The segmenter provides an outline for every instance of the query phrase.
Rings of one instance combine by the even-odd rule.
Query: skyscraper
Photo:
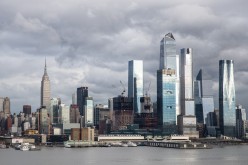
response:
[[[128,97],[133,98],[134,102],[133,101],[134,111],[136,113],[141,113],[140,99],[143,95],[143,61],[139,60],[131,60],[133,61],[129,61],[128,66]]]
[[[79,107],[80,114],[81,116],[85,116],[85,111],[84,111],[86,103],[85,102],[85,98],[88,97],[88,87],[81,87],[77,88],[77,104]]]
[[[174,37],[171,32],[165,35],[165,37],[161,40],[160,45],[160,64],[159,69],[157,72],[157,106],[158,120],[159,126],[164,130],[162,131],[166,134],[176,133],[177,115],[181,115],[180,106],[180,89],[179,66],[179,57],[176,52],[176,42]]]
[[[220,60],[219,63],[219,100],[220,120],[220,125],[221,133],[225,136],[235,137],[235,128],[236,122],[235,111],[236,107],[235,96],[235,92],[233,64],[233,60]]]
[[[10,99],[7,97],[4,98],[3,107],[3,112],[6,114],[11,114],[10,109]]]
[[[50,82],[49,77],[47,73],[46,59],[45,61],[45,65],[44,72],[41,83],[41,106],[45,106],[47,110],[48,108],[49,110],[50,104]]]
[[[214,101],[213,94],[213,90],[212,88],[213,84],[212,80],[210,80],[204,79],[202,69],[200,69],[196,77],[196,81],[194,81],[194,91],[195,97],[194,95],[195,103],[195,113],[197,120],[198,123],[202,123],[206,124],[206,122],[205,120],[209,112],[213,112],[214,108]]]
[[[194,115],[194,106],[193,87],[193,69],[192,52],[192,48],[185,48],[181,49],[180,63],[181,75],[180,89],[181,103],[181,113],[184,115]]]
[[[94,124],[94,111],[93,98],[91,97],[86,97],[85,100],[85,125],[88,126],[93,126]]]
[[[31,113],[31,105],[23,105],[23,114],[24,112],[27,116],[27,114],[30,115]]]

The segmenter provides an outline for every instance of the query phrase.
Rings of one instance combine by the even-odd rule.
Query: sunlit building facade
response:
[[[234,75],[233,64],[234,64],[233,60],[220,60],[219,63],[219,100],[220,120],[220,127],[222,135],[231,137],[235,137],[236,114],[235,113],[236,106],[235,95]]]
[[[133,98],[133,104],[134,108],[133,108],[135,113],[141,113],[141,111],[140,98],[143,97],[143,61],[141,60],[133,60],[128,62],[128,97]]]

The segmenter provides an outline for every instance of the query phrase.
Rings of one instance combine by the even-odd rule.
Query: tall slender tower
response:
[[[41,83],[41,106],[46,106],[46,109],[49,109],[50,105],[50,82],[49,77],[47,73],[46,59],[45,61],[45,65],[44,72]]]
[[[184,115],[194,115],[194,106],[193,87],[193,71],[192,48],[184,48],[182,49],[181,49],[180,68],[181,73],[180,71],[181,76],[180,89],[181,95],[180,93],[181,99],[181,113]]]
[[[233,64],[233,60],[220,60],[219,63],[219,99],[220,121],[220,125],[221,133],[225,136],[235,137],[235,130],[236,120],[235,113],[236,105],[235,96],[235,92]]]
[[[176,52],[176,42],[174,37],[172,33],[168,33],[163,38],[160,43],[160,64],[159,69],[157,72],[157,105],[158,121],[159,125],[162,129],[164,134],[173,134],[177,133],[177,116],[181,114],[180,107],[180,88],[179,65],[179,56]]]
[[[143,95],[143,61],[141,60],[131,60],[133,61],[129,61],[128,66],[128,97],[129,97],[133,98],[134,112],[137,113],[141,113],[141,110],[140,99]]]

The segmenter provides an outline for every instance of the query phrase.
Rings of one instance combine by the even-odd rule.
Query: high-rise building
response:
[[[77,104],[79,107],[80,114],[81,116],[85,116],[85,104],[86,106],[85,98],[88,97],[88,87],[81,87],[77,88]]]
[[[37,111],[38,125],[38,129],[40,134],[49,134],[50,132],[50,118],[49,118],[47,109],[44,106],[40,108]]]
[[[168,135],[177,133],[177,123],[176,102],[177,93],[176,84],[176,79],[175,70],[172,70],[164,69],[162,70],[158,70],[157,73],[157,103],[158,123],[159,127],[162,128],[163,132]]]
[[[79,123],[80,121],[81,115],[80,117],[79,106],[74,104],[73,104],[71,105],[70,106],[70,123]]]
[[[62,124],[69,124],[70,122],[70,113],[69,106],[68,106],[64,104],[60,104],[59,109],[59,123]]]
[[[91,97],[86,97],[85,100],[85,125],[88,126],[93,126],[94,124],[94,109],[93,98]]]
[[[133,100],[134,112],[137,113],[141,113],[140,99],[143,95],[143,61],[141,60],[133,60],[128,62],[128,97],[133,98],[134,102]]]
[[[30,115],[31,113],[31,105],[23,105],[23,113],[27,114],[25,115]]]
[[[158,124],[162,128],[164,134],[173,134],[177,132],[176,126],[177,124],[177,116],[181,114],[180,105],[180,88],[179,65],[179,57],[176,51],[176,42],[174,37],[171,33],[167,33],[160,43],[160,64],[159,69],[157,72],[157,104]]]
[[[209,112],[213,112],[214,108],[214,104],[213,91],[212,87],[213,85],[213,81],[211,80],[204,79],[202,70],[201,68],[196,77],[196,81],[194,81],[194,87],[195,109],[195,113],[197,120],[198,123],[202,123],[206,124],[206,120],[207,115]]]
[[[45,109],[49,109],[50,103],[50,94],[51,96],[50,89],[50,82],[49,77],[47,73],[47,69],[46,62],[45,60],[45,65],[44,72],[41,83],[41,107],[44,106],[47,108]]]
[[[51,104],[50,105],[49,113],[51,121],[51,123],[58,123],[59,121],[59,106],[61,103],[61,99],[59,98],[52,98],[50,101]]]
[[[4,110],[3,109],[4,97],[0,97],[0,112]]]
[[[7,97],[4,98],[3,107],[3,112],[6,114],[4,115],[9,114],[10,115],[11,114],[10,109],[10,99]]]
[[[246,129],[246,110],[244,108],[243,109],[241,105],[238,105],[236,108],[236,137],[239,138],[243,138],[245,137]]]
[[[194,103],[193,86],[193,60],[192,53],[193,55],[192,48],[183,48],[182,50],[181,48],[180,64],[180,68],[181,70],[180,75],[181,73],[180,83],[181,109],[181,114],[186,115],[195,115],[194,111],[195,111]]]
[[[231,137],[235,137],[236,135],[235,131],[236,121],[235,111],[236,107],[235,94],[234,75],[233,64],[233,60],[220,60],[219,63],[219,102],[220,124],[220,128],[222,135]]]

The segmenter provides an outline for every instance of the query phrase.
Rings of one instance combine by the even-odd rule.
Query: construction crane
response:
[[[121,80],[120,81],[120,82],[123,88],[123,90],[121,94],[122,98],[123,97],[126,91],[125,87]]]

